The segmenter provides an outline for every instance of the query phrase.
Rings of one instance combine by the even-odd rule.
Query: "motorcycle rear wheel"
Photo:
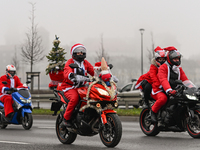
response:
[[[28,113],[24,113],[24,118],[22,118],[22,125],[25,130],[29,130],[32,126],[33,122],[33,119],[32,114]]]
[[[61,143],[66,144],[70,144],[74,142],[77,136],[77,134],[73,133],[68,131],[66,127],[63,127],[62,123],[63,119],[61,116],[61,114],[59,114],[56,121],[56,133],[58,138]]]
[[[194,119],[190,119],[190,117],[188,121],[186,121],[186,128],[189,135],[194,138],[200,138],[200,110],[195,110],[194,113]]]
[[[140,114],[139,121],[140,127],[144,134],[148,136],[157,136],[155,135],[159,134],[160,131],[157,125],[157,123],[151,123],[150,118],[150,112],[149,114],[150,110],[147,108],[146,108],[142,110]]]
[[[117,114],[106,114],[107,122],[105,129],[106,130],[102,129],[99,132],[100,138],[103,144],[108,147],[114,147],[120,142],[122,134],[122,127],[121,122]]]

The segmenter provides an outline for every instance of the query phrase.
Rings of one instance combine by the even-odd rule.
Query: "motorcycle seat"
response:
[[[67,102],[68,104],[69,100],[64,96],[64,92],[62,91],[57,90],[58,93],[62,96],[66,103]]]

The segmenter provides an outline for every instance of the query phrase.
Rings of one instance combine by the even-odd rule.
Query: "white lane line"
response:
[[[15,144],[21,144],[26,145],[24,144],[29,144],[31,143],[18,142],[6,141],[0,141],[0,143],[4,143]]]
[[[55,127],[38,127],[36,128],[43,129],[55,129]]]

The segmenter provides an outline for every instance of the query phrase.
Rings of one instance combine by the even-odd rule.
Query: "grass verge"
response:
[[[121,109],[117,108],[119,109],[114,109],[117,113],[119,116],[139,116],[140,113],[142,109],[141,108],[127,109]],[[49,109],[33,109],[32,114],[35,115],[52,115],[53,113],[54,112]],[[56,113],[59,114],[59,113],[60,112]]]

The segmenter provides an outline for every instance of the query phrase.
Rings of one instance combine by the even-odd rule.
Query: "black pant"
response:
[[[148,103],[148,101],[150,98],[150,93],[151,95],[152,88],[151,84],[147,81],[145,80],[142,84],[143,91],[144,95],[145,102]]]

